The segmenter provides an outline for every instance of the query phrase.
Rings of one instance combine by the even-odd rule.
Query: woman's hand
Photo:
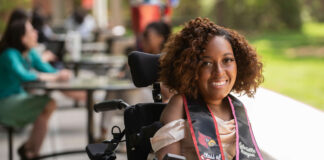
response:
[[[62,71],[61,69],[58,73],[58,79],[56,80],[61,81],[66,81],[70,79],[71,79],[72,75],[72,72],[68,70],[64,69]]]
[[[48,50],[47,50],[43,52],[41,56],[42,60],[46,62],[51,62],[56,60],[57,59],[56,55],[52,52]]]
[[[62,70],[61,70],[57,73],[39,73],[38,78],[40,79],[38,80],[45,81],[66,81],[70,79],[71,79],[72,75],[72,72],[68,70],[64,69]]]

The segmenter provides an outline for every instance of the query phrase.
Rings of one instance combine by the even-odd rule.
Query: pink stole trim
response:
[[[225,157],[223,151],[222,143],[221,142],[219,133],[218,128],[217,122],[214,115],[213,114],[210,109],[208,105],[206,104],[207,107],[212,116],[214,123],[216,132],[217,138],[220,148],[222,159],[225,160]]]
[[[183,94],[183,98],[184,106],[188,121],[190,129],[192,139],[193,139],[194,144],[197,155],[199,159],[200,160],[201,160],[200,153],[198,148],[197,141],[193,128],[191,119],[189,111],[187,104],[187,101],[185,96]],[[222,145],[220,138],[220,136],[219,134],[217,122],[215,118],[208,105],[206,103],[207,108],[211,114],[211,115],[213,119],[216,135],[217,140],[219,145],[222,159],[225,160],[225,158]]]
[[[233,116],[234,116],[236,129],[236,160],[239,160],[239,136],[238,125],[234,107],[232,103],[231,98],[228,96],[227,96],[231,107]],[[261,160],[263,160],[263,159],[259,150],[258,145],[257,147],[256,143],[252,130],[249,119],[247,114],[246,109],[243,105],[247,119],[249,127],[249,130],[251,135],[252,141],[254,145]]]
[[[187,106],[187,102],[185,97],[183,94],[182,98],[183,96],[183,102],[185,106],[185,108],[184,106],[187,117],[190,130],[193,141],[195,147],[196,153],[199,159],[200,160],[201,160],[201,157],[200,156],[198,147],[197,142],[193,128],[191,121],[190,114],[189,116],[189,111]]]

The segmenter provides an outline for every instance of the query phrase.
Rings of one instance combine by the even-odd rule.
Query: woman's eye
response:
[[[203,64],[203,66],[208,66],[209,67],[213,65],[213,63],[212,62],[204,61]]]
[[[226,58],[222,61],[224,61],[224,63],[229,63],[235,61],[235,59],[233,58]]]

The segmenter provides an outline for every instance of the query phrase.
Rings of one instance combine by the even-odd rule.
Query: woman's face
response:
[[[25,25],[25,31],[26,29],[25,33],[22,38],[22,42],[25,46],[26,48],[30,49],[37,46],[37,39],[38,37],[37,32],[33,27],[29,21],[27,21]]]
[[[143,49],[144,52],[152,53],[154,54],[158,54],[160,53],[162,49],[161,46],[164,40],[164,37],[162,36],[153,29],[149,29],[147,33],[147,37],[144,38]]]
[[[232,89],[234,85],[236,79],[237,71],[237,67],[234,55],[233,50],[230,43],[222,36],[216,36],[211,39],[206,48],[206,52],[201,55],[200,60],[200,65],[198,81],[199,92],[206,102],[208,104],[215,104],[220,101],[227,96]]]

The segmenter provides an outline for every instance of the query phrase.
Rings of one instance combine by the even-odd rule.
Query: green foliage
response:
[[[4,31],[8,17],[9,17],[9,15],[14,8],[19,8],[17,7],[24,8],[29,8],[31,4],[31,0],[0,0],[0,34]]]
[[[200,0],[180,0],[180,4],[179,5],[174,11],[173,17],[172,20],[174,25],[179,25],[184,23],[190,20],[191,19],[201,16],[201,3],[198,1]]]
[[[301,25],[301,19],[300,15],[301,11],[301,5],[299,1],[297,0],[273,0],[274,4],[278,11],[279,15],[279,17],[284,24],[290,29],[300,29]]]
[[[175,25],[182,24],[187,21],[194,18],[201,16],[202,17],[207,17],[214,21],[218,24],[228,27],[243,30],[279,30],[289,28],[287,29],[299,30],[302,24],[301,17],[301,13],[302,5],[299,1],[301,0],[205,0],[201,1],[195,0],[181,0],[179,7],[174,10],[174,14],[173,21]]]
[[[324,101],[322,97],[324,94],[324,85],[323,81],[324,77],[324,53],[319,55],[313,54],[313,50],[304,51],[302,55],[295,55],[293,56],[286,54],[288,50],[293,49],[298,52],[298,48],[312,46],[312,48],[321,48],[324,44],[324,24],[312,23],[308,23],[303,25],[300,32],[292,31],[270,32],[249,38],[259,54],[261,55],[265,66],[264,69],[265,82],[262,86],[293,98],[300,101],[311,105],[319,109],[324,110]]]
[[[320,22],[324,22],[324,13],[323,15],[324,7],[324,1],[322,0],[303,0],[303,5],[305,10],[310,13],[311,17],[316,21]]]
[[[219,0],[214,3],[214,8],[209,16],[219,24],[232,28],[247,30],[263,29],[264,30],[277,30],[285,28],[296,29],[296,30],[300,29],[301,23],[300,13],[300,9],[301,5],[295,0],[257,0]]]

